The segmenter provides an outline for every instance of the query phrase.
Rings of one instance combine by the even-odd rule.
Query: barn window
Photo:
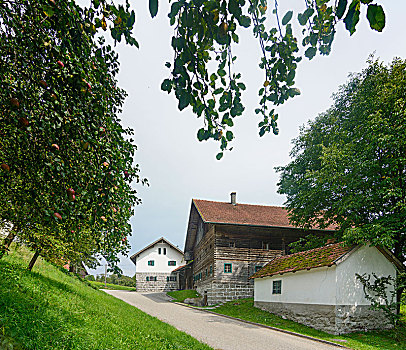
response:
[[[176,276],[167,276],[167,282],[176,282]]]
[[[158,254],[161,254],[161,248],[158,248]]]
[[[224,272],[227,273],[232,273],[232,264],[230,263],[225,263],[224,266]]]
[[[154,266],[154,260],[149,260],[148,262],[148,266]]]
[[[210,266],[210,274],[211,276],[213,272],[213,268],[211,264]]]
[[[163,253],[165,256],[167,251],[166,248],[163,248]]]
[[[176,266],[176,261],[168,261],[168,266]]]
[[[259,271],[262,267],[261,265],[256,265],[255,268],[255,272]]]
[[[146,281],[149,281],[149,276],[147,276],[146,279]]]
[[[281,283],[282,281],[280,280],[276,280],[278,281],[273,281],[272,288],[272,294],[281,294]]]
[[[229,243],[229,247],[231,248],[235,248],[235,243],[236,242],[232,241],[230,242]]]
[[[205,271],[205,275],[207,278],[208,274],[208,269],[206,267]]]

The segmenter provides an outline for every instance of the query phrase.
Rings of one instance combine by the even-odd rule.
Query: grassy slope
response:
[[[168,292],[166,293],[173,298],[174,298],[174,301],[181,302],[182,302],[187,298],[193,298],[200,297],[200,295],[194,290],[182,290],[178,291],[174,291]]]
[[[125,286],[107,283],[105,287],[105,282],[89,281],[90,284],[95,287],[99,289],[119,290],[123,290],[136,291],[136,288],[132,287]]]
[[[243,299],[227,303],[213,310],[214,312],[235,317],[242,319],[275,327],[299,333],[326,340],[333,341],[340,339],[347,342],[336,342],[353,349],[372,350],[402,350],[406,349],[406,308],[403,306],[403,322],[396,330],[370,332],[364,333],[354,333],[346,335],[332,335],[300,324],[289,320],[285,320],[280,317],[254,307],[252,298],[248,299]]]
[[[56,349],[60,350],[69,349],[126,349],[211,349],[188,335],[179,331],[174,328],[103,292],[92,288],[41,260],[37,261],[32,273],[26,270],[29,253],[21,249],[0,260],[0,334],[4,330],[6,335],[27,349]]]

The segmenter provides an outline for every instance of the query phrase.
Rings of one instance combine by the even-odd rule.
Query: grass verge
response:
[[[106,282],[106,287],[104,282],[90,281],[88,281],[90,284],[98,289],[118,290],[125,290],[132,291],[136,291],[136,288],[132,287],[125,286],[107,283]]]
[[[331,341],[348,347],[352,349],[367,350],[406,350],[406,308],[404,305],[402,311],[403,315],[401,324],[394,329],[385,331],[376,331],[357,333],[353,333],[345,335],[332,335],[303,325],[280,317],[254,307],[252,298],[247,299],[242,299],[226,303],[211,311],[216,313],[230,316],[290,331],[321,339]]]
[[[178,291],[173,291],[167,292],[167,296],[168,295],[175,299],[173,301],[179,302],[183,302],[185,299],[190,298],[195,298],[200,297],[200,294],[195,290],[180,290]]]
[[[188,335],[103,292],[92,288],[78,279],[39,259],[31,272],[26,269],[31,254],[21,248],[0,260],[0,334],[5,334],[0,340],[13,343],[15,349],[53,349],[64,350],[73,349],[77,350],[130,349],[212,349]]]

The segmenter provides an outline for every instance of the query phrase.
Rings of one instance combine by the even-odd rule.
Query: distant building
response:
[[[392,327],[382,311],[371,310],[370,303],[365,297],[362,284],[356,277],[357,273],[370,275],[374,273],[378,276],[391,276],[396,279],[397,270],[404,271],[404,266],[385,248],[361,245],[349,247],[339,243],[335,243],[319,248],[275,258],[251,277],[254,281],[254,305],[259,308],[329,333],[340,334],[356,331],[361,331]]]
[[[182,251],[167,240],[162,237],[147,246],[130,257],[132,261],[136,266],[136,287],[138,292],[150,292],[169,291],[178,289],[178,281],[177,274],[172,272],[184,263],[184,256]]]
[[[334,227],[324,230],[314,228],[306,231],[290,224],[288,217],[288,212],[284,207],[245,204],[237,203],[236,192],[232,192],[230,202],[219,202],[195,199],[192,200],[184,252],[187,265],[178,271],[179,276],[186,279],[181,281],[180,286],[186,289],[195,289],[205,298],[205,302],[209,305],[225,301],[253,296],[253,281],[248,279],[273,258],[289,253],[289,244],[309,234],[320,235],[333,234]]]

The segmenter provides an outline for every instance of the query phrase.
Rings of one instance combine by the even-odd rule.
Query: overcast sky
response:
[[[231,191],[237,191],[237,202],[254,204],[283,205],[285,198],[277,193],[278,176],[273,167],[288,164],[291,140],[298,135],[300,126],[327,109],[332,103],[331,95],[345,82],[350,72],[358,72],[365,67],[368,56],[373,53],[387,64],[394,56],[406,58],[405,24],[406,2],[396,0],[379,0],[387,14],[386,27],[382,33],[370,30],[364,12],[355,34],[351,38],[340,22],[331,55],[322,57],[318,56],[311,61],[305,59],[300,63],[296,76],[296,85],[303,93],[278,108],[280,132],[278,136],[271,134],[259,138],[257,125],[260,119],[254,112],[258,102],[257,88],[264,82],[263,73],[258,67],[260,49],[249,28],[240,32],[240,44],[233,49],[238,57],[234,70],[240,70],[247,89],[242,98],[246,108],[244,114],[235,120],[233,151],[226,152],[221,162],[215,159],[219,145],[213,141],[199,142],[196,137],[197,131],[203,124],[203,120],[195,117],[190,108],[179,113],[176,98],[160,90],[160,83],[168,76],[169,71],[164,65],[166,61],[172,61],[174,55],[169,44],[173,33],[167,15],[170,5],[165,1],[160,1],[158,16],[152,20],[148,11],[148,1],[140,1],[138,5],[129,0],[137,14],[135,35],[140,44],[140,50],[121,44],[117,46],[121,64],[119,83],[128,93],[121,118],[124,125],[134,128],[138,150],[134,161],[140,165],[142,175],[149,179],[150,187],[136,187],[143,204],[137,207],[135,216],[131,220],[133,236],[128,239],[132,246],[130,255],[162,236],[183,249],[189,212],[192,198],[220,201],[229,201]],[[133,276],[136,268],[128,258],[122,257],[120,266],[126,275]],[[302,6],[303,0],[280,0],[280,10],[284,14],[284,6]],[[297,10],[292,20],[297,22]],[[97,269],[100,274],[105,269]]]

